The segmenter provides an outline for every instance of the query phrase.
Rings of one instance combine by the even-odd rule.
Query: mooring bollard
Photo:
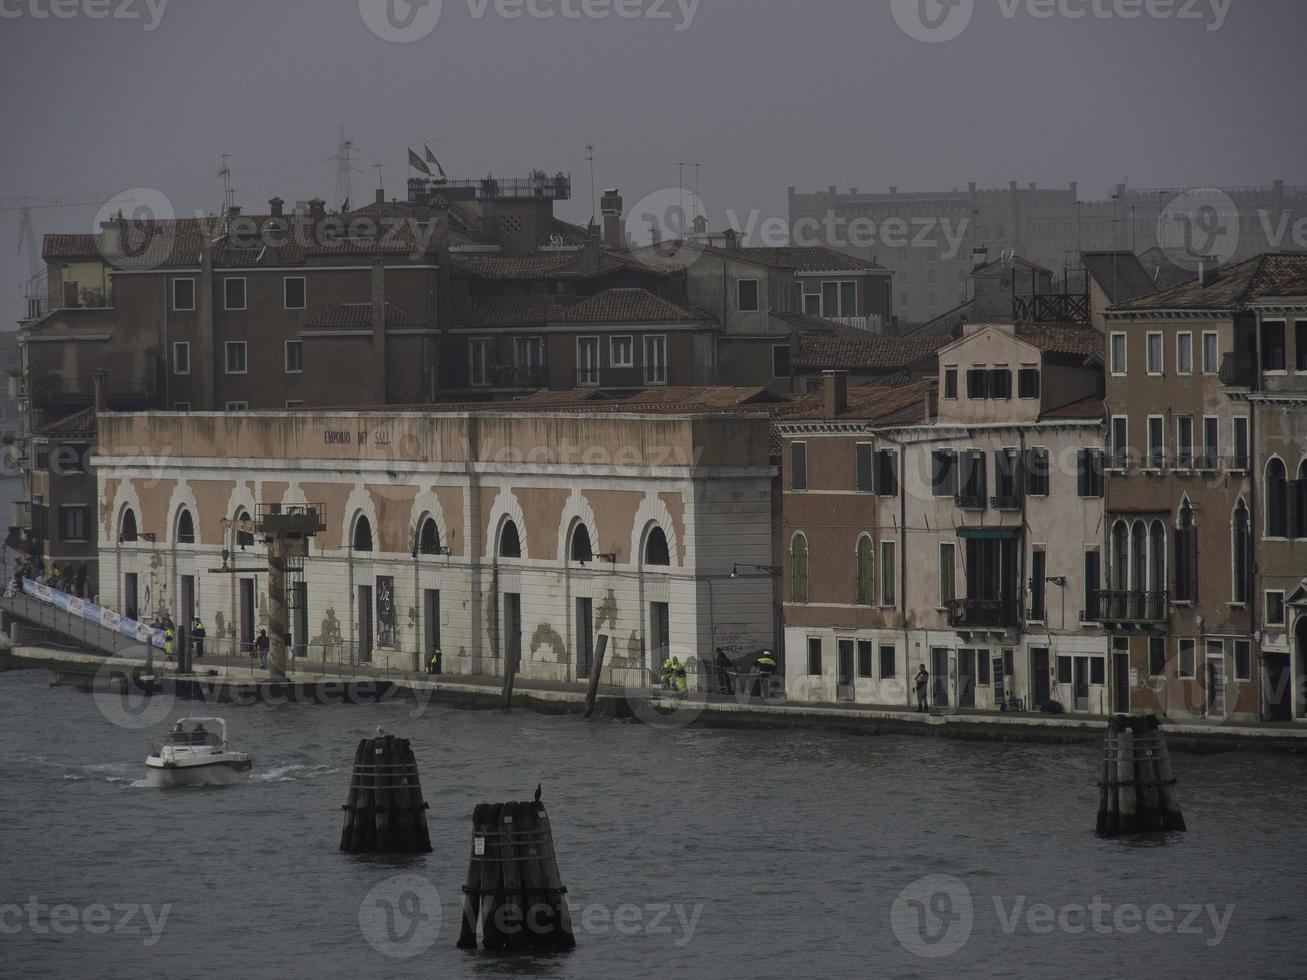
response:
[[[1175,783],[1165,739],[1156,716],[1139,717],[1115,716],[1108,723],[1100,781],[1099,806],[1096,831],[1102,837],[1127,836],[1161,830],[1186,831],[1186,826],[1174,790]]]
[[[479,926],[482,944],[486,950],[573,949],[576,944],[557,861],[547,812],[537,798],[536,802],[477,805],[473,815],[473,843],[464,895],[463,912],[458,948],[476,949]]]
[[[349,853],[427,853],[432,851],[425,812],[429,807],[423,798],[415,757],[408,740],[389,735],[361,740],[356,752],[340,841],[340,850]]]

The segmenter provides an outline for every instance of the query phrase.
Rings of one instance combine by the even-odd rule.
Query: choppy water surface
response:
[[[0,673],[3,974],[16,977],[313,977],[320,980],[366,976],[712,977],[1119,976],[1302,976],[1299,934],[1307,906],[1307,759],[1249,754],[1176,757],[1189,835],[1139,844],[1095,839],[1097,749],[776,732],[664,731],[606,721],[462,711],[397,704],[372,707],[264,706],[226,709],[234,740],[256,756],[250,784],[218,789],[152,790],[142,784],[148,743],[188,709],[180,702],[165,722],[147,731],[128,731],[107,721],[90,695],[48,686],[45,672]],[[468,954],[454,949],[474,804],[527,798],[541,780],[578,931],[576,952],[545,957]],[[380,727],[412,739],[422,771],[435,854],[415,859],[361,859],[336,852],[356,740]],[[433,909],[432,886],[441,898],[439,920],[406,916]]]

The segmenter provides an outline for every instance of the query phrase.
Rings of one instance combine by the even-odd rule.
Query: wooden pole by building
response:
[[[286,642],[286,541],[283,537],[274,535],[268,538],[269,557],[268,600],[269,665],[271,680],[285,680],[287,667]]]
[[[609,638],[607,634],[599,634],[592,665],[584,713],[586,719],[591,718],[595,709],[596,701]]]

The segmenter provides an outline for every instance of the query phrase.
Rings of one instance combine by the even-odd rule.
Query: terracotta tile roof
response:
[[[94,438],[97,434],[96,422],[97,416],[95,408],[91,406],[49,424],[37,430],[36,434],[41,436],[63,438]]]
[[[1092,327],[1075,324],[1018,324],[1015,329],[1017,338],[1034,346],[1047,353],[1086,357],[1103,354],[1105,337]]]
[[[1206,286],[1194,279],[1161,291],[1112,307],[1108,314],[1177,310],[1232,311],[1247,309],[1249,304],[1263,297],[1285,296],[1287,290],[1300,288],[1300,282],[1307,274],[1307,253],[1267,252],[1236,264],[1220,268]]]
[[[861,259],[829,247],[819,246],[797,246],[765,247],[743,246],[728,248],[716,246],[703,246],[704,251],[765,266],[787,268],[802,272],[825,272],[830,271],[863,272],[871,270],[883,270],[884,267],[873,261]]]
[[[896,386],[874,385],[851,387],[847,390],[848,409],[838,415],[838,420],[869,421],[892,421],[903,425],[925,420],[926,400],[935,383],[934,379],[925,379],[908,385]],[[779,424],[792,421],[825,420],[829,418],[825,410],[823,393],[817,392],[805,396],[774,412],[775,421]]]
[[[814,337],[801,337],[793,360],[795,367],[807,370],[899,370],[921,361],[934,357],[937,350],[952,341],[950,337],[892,337],[876,336],[861,340],[854,340]]]
[[[646,290],[633,288],[608,289],[566,309],[556,320],[561,323],[645,323],[690,322],[711,319],[705,314],[692,312],[656,296]]]
[[[527,279],[550,278],[576,261],[577,257],[574,253],[555,254],[504,255],[500,254],[459,254],[452,257],[452,264],[462,270],[485,279]]]
[[[469,313],[456,319],[463,325],[473,327],[487,327],[542,326],[562,315],[571,299],[564,301],[563,297],[543,296],[494,296],[471,298]]]
[[[80,234],[57,234],[46,234],[43,239],[42,258],[46,260],[93,258],[99,258],[100,254],[96,247],[96,236],[90,233]]]
[[[1045,411],[1041,415],[1041,419],[1101,420],[1105,417],[1104,402],[1102,398],[1097,396],[1087,398]]]
[[[835,321],[818,316],[802,313],[770,313],[771,318],[780,321],[793,332],[808,336],[823,336],[851,340],[862,340],[873,339],[879,335]]]
[[[326,310],[303,323],[305,329],[353,329],[370,330],[372,326],[372,307],[370,303],[355,303],[329,306]],[[391,303],[386,303],[386,326],[397,328],[417,328],[429,326]]]
[[[1109,304],[1123,303],[1156,292],[1157,288],[1141,261],[1132,251],[1091,251],[1082,253],[1082,261],[1090,276],[1095,280],[1106,296]]]

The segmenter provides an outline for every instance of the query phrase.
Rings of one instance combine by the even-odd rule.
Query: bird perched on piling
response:
[[[378,737],[386,737],[387,733],[382,726],[377,726],[376,732]]]
[[[542,794],[542,784],[538,784],[534,796],[534,800],[537,804],[541,802]]]

